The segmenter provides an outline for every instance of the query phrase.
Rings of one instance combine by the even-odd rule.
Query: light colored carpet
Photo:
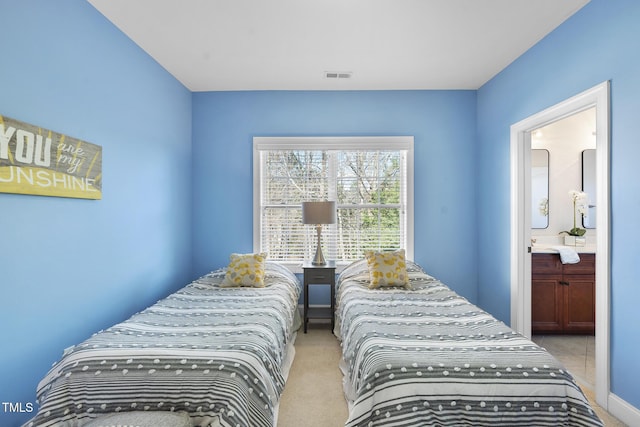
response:
[[[589,400],[594,409],[598,415],[604,422],[606,427],[624,427],[625,424],[618,420],[595,403],[595,396],[594,392],[595,382],[595,336],[569,335],[533,335],[533,341],[546,349],[557,359],[558,359],[573,376]]]
[[[339,368],[341,349],[338,341],[331,331],[329,323],[309,322],[307,335],[300,328],[295,342],[296,354],[280,403],[278,422],[278,427],[340,427],[344,425],[348,417],[348,411],[342,388],[342,374]]]
[[[296,355],[281,399],[278,423],[278,427],[343,427],[348,417],[348,411],[342,388],[342,374],[339,368],[341,349],[339,343],[331,331],[328,323],[310,323],[308,327],[308,333],[304,334],[301,327],[295,343]],[[603,421],[606,427],[624,427],[624,424],[605,411],[595,403],[593,393],[585,384],[580,384],[594,409]]]
[[[585,384],[577,380],[585,395],[589,400],[590,403],[595,411],[601,419],[606,427],[627,427],[627,425],[610,414],[599,406],[597,404],[595,401],[595,395],[593,391]]]

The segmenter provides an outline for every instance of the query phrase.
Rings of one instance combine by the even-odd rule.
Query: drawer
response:
[[[532,256],[532,274],[562,274],[562,264],[559,255],[555,254],[539,253],[533,253]]]
[[[579,254],[580,262],[575,264],[564,264],[564,274],[574,274],[591,275],[595,273],[595,254],[586,254],[582,253],[584,254]]]
[[[335,268],[305,268],[304,273],[304,282],[308,284],[333,284],[335,279]]]

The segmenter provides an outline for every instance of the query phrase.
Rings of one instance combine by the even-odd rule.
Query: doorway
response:
[[[532,131],[531,145],[532,151],[531,167],[532,175],[531,188],[532,226],[532,340],[547,350],[567,368],[581,385],[593,391],[595,387],[595,342],[594,337],[595,315],[595,279],[591,274],[575,276],[570,286],[562,286],[569,281],[548,280],[557,276],[549,275],[547,261],[558,256],[552,248],[563,243],[563,231],[578,227],[586,232],[575,247],[580,263],[577,267],[581,273],[586,273],[593,264],[595,249],[595,223],[597,216],[595,198],[595,164],[590,161],[596,149],[596,116],[595,107],[590,107]],[[581,195],[577,200],[577,210],[572,204],[572,194]],[[540,267],[541,262],[544,273],[536,272],[536,266]],[[566,269],[573,269],[574,265],[568,265]]]
[[[531,182],[531,163],[532,131],[592,107],[596,109],[596,203],[598,210],[596,221],[596,309],[597,315],[595,341],[595,392],[596,402],[606,410],[608,407],[609,385],[609,300],[610,286],[609,209],[609,183],[610,179],[609,160],[609,82],[605,82],[519,122],[511,126],[511,317],[511,327],[518,332],[531,338],[531,227],[532,221]]]

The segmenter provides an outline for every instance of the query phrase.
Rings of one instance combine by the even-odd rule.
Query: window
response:
[[[294,264],[314,258],[316,243],[316,228],[301,223],[301,202],[316,200],[336,200],[338,224],[323,226],[322,237],[323,251],[326,258],[343,264],[362,258],[366,250],[381,250],[406,249],[408,258],[413,258],[413,137],[350,137],[342,138],[320,137],[254,137],[254,250],[267,252],[271,260]]]

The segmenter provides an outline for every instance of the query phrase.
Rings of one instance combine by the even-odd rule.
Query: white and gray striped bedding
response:
[[[66,351],[62,359],[57,362],[38,386],[37,396],[40,406],[38,414],[24,426],[51,426],[78,427],[102,414],[124,411],[183,411],[189,414],[194,426],[273,426],[276,408],[285,382],[282,370],[288,347],[300,322],[297,307],[301,286],[295,276],[285,268],[267,262],[264,288],[219,288],[224,275],[224,270],[215,271],[200,278],[171,295],[125,321],[98,333],[82,343]]]
[[[345,394],[350,403],[348,426],[603,426],[569,372],[547,352],[457,294],[439,281],[428,275],[416,264],[409,262],[408,267],[412,290],[396,289],[371,290],[367,288],[369,277],[366,261],[359,261],[346,268],[340,275],[338,283],[335,333],[342,342],[343,357],[342,368],[345,374]]]

